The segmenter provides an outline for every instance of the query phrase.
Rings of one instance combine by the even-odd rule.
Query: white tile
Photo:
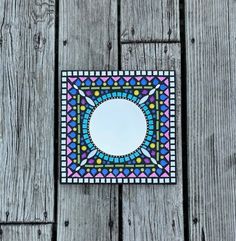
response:
[[[173,161],[171,161],[170,166],[176,166],[175,162]]]
[[[61,178],[61,182],[64,183],[66,183],[66,178]]]
[[[171,178],[171,183],[176,183],[176,178]]]
[[[162,178],[160,178],[159,181],[159,183],[164,183],[164,179]]]
[[[62,71],[62,76],[67,76],[67,72],[66,71]],[[63,79],[63,78],[62,77],[62,79]],[[65,79],[66,79],[66,78],[65,77]]]
[[[134,183],[134,179],[132,178],[130,178],[129,181],[129,183]]]
[[[142,71],[142,75],[146,75],[146,71]]]
[[[61,150],[66,150],[66,145],[61,145]]]
[[[61,162],[61,167],[66,167],[66,162]]]
[[[130,71],[130,75],[135,75],[135,72],[134,71]]]
[[[170,183],[170,180],[166,178],[164,180],[165,183]]]
[[[61,99],[64,100],[66,100],[66,95],[64,94],[65,95],[61,95]]]
[[[61,142],[61,144],[66,144],[66,140],[64,139],[62,139]]]
[[[65,134],[61,134],[61,138],[66,138],[66,135]]]
[[[138,178],[136,178],[135,181],[135,183],[140,183],[140,179]]]
[[[73,178],[73,183],[78,183],[78,179],[77,178]]]
[[[164,75],[167,76],[169,75],[169,71],[164,71]]]
[[[66,83],[67,82],[67,78],[66,77],[62,77],[62,83]]]
[[[152,179],[151,178],[147,178],[147,183],[152,183]]]
[[[67,84],[63,82],[62,84],[62,88],[66,88],[67,86]]]
[[[66,173],[61,173],[61,177],[66,177]]]
[[[145,178],[141,178],[141,183],[146,183],[146,179]]]
[[[175,144],[175,139],[170,139],[170,143],[173,144]]]

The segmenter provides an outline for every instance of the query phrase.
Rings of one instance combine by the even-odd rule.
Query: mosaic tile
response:
[[[163,184],[176,183],[175,117],[175,71],[62,71],[61,94],[61,183],[98,183],[102,184],[109,183],[132,183]],[[99,106],[108,101],[114,99],[120,99],[128,101],[132,103],[141,110],[145,118],[147,126],[145,137],[140,145],[136,149],[129,153],[124,155],[113,155],[106,152],[98,147],[91,136],[90,124],[91,118]]]

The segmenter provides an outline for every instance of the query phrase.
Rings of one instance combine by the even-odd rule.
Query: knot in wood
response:
[[[34,49],[39,50],[41,50],[44,46],[46,42],[46,38],[43,37],[41,32],[34,34],[33,41]]]
[[[112,43],[113,42],[109,41],[107,43],[107,47],[110,51],[112,48]]]

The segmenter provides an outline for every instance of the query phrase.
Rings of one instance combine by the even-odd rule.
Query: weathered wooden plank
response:
[[[0,70],[1,74],[0,89],[0,154],[0,163],[1,167],[0,184],[0,222],[16,221],[27,221],[34,222],[53,221],[54,189],[53,166],[53,135],[54,129],[53,124],[54,75],[54,2],[50,0],[46,0],[43,2],[26,0],[20,1],[13,0],[9,1],[0,1]]]
[[[121,41],[125,42],[136,41],[177,41],[180,39],[179,30],[179,0],[159,0],[161,1],[153,0],[121,0]]]
[[[144,70],[151,69],[169,69],[176,70],[177,78],[177,90],[176,99],[177,105],[176,112],[177,118],[176,122],[177,136],[177,185],[123,185],[123,240],[126,241],[152,241],[161,240],[163,241],[184,240],[183,233],[183,208],[182,185],[182,169],[181,128],[181,109],[180,94],[181,90],[180,69],[180,44],[165,44],[128,44],[122,45],[122,69],[140,69]]]
[[[60,69],[116,69],[118,60],[117,47],[117,2],[108,0],[97,1],[95,0],[74,0],[69,2],[65,0],[60,1],[59,64]],[[58,212],[58,241],[84,240],[90,241],[99,240],[118,240],[118,186],[110,185],[77,185],[59,185]]]
[[[190,240],[210,240],[219,241],[223,240],[232,241],[236,240],[236,211],[235,207],[236,199],[236,156],[235,152],[236,148],[235,142],[236,138],[236,55],[236,33],[235,22],[236,2],[232,0],[227,1],[213,0],[208,1],[186,1],[186,18],[187,84],[188,144],[189,216],[190,236]]]
[[[3,241],[26,241],[24,240],[31,241],[36,241],[34,240],[43,241],[51,241],[52,239],[52,225],[48,224],[46,225],[6,225],[0,226],[0,240]]]

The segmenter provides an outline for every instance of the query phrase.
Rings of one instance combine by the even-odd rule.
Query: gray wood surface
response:
[[[70,2],[63,0],[60,3],[59,54],[59,65],[60,69],[117,69],[118,58],[117,45],[117,1],[101,0],[103,1],[91,0],[87,1],[81,0],[78,1],[74,0]],[[118,185],[59,185],[58,210],[58,241],[70,241],[75,240],[80,241],[92,241],[99,240],[104,241],[109,240],[114,241],[118,240]]]
[[[203,2],[193,1],[186,1],[186,24],[187,92],[188,148],[188,172],[189,206],[189,219],[190,241],[209,240],[220,241],[224,240],[231,241],[236,241],[236,210],[235,206],[236,202],[236,142],[236,40],[236,29],[235,25],[236,19],[236,2],[232,0],[227,1],[213,0]]]
[[[122,206],[123,204],[123,241],[155,241],[159,240],[164,241],[180,241],[184,240],[183,233],[183,204],[182,181],[182,158],[181,135],[181,104],[180,100],[181,88],[180,65],[180,44],[126,44],[122,46],[122,69],[127,70],[129,69],[134,70],[138,69],[145,70],[159,69],[176,70],[177,79],[176,88],[176,114],[177,118],[176,123],[177,139],[176,143],[177,147],[177,185],[123,185]]]
[[[3,241],[37,241],[52,241],[52,225],[48,224],[46,225],[6,225],[0,226],[0,240]]]
[[[49,0],[43,2],[26,0],[22,1],[6,1],[0,0],[0,70],[1,74],[0,87],[0,161],[1,168],[0,179],[0,222],[36,222],[53,221],[54,193],[54,188],[53,165],[54,159],[53,155],[54,127],[54,66],[54,3]]]
[[[0,167],[0,241],[40,240],[45,241],[64,241],[184,241],[184,227],[183,208],[188,212],[189,223],[185,223],[188,231],[185,241],[236,241],[236,151],[236,26],[236,0],[185,1],[185,23],[186,45],[180,46],[180,23],[179,0],[67,0],[56,1],[59,6],[59,23],[55,24],[55,0],[34,1],[26,0],[0,0]],[[54,158],[54,108],[55,74],[55,67],[62,69],[118,70],[119,56],[123,70],[152,69],[177,69],[177,185],[123,185],[121,200],[123,208],[119,210],[119,194],[118,185],[62,185],[57,182],[58,196],[55,201]],[[184,179],[188,186],[188,206],[183,207],[183,193],[181,123],[181,98],[180,54],[181,48],[186,50],[186,85],[187,108],[186,112],[187,131],[186,149],[188,178]],[[55,43],[58,44],[58,66],[54,66],[56,53]],[[56,222],[57,235],[52,232],[52,223]],[[59,39],[55,41],[55,29],[57,25],[59,33]],[[119,54],[118,41],[120,37],[121,47]],[[56,213],[58,220],[53,220]]]
[[[142,42],[149,41],[176,41],[180,40],[179,29],[179,0],[139,0],[121,0],[121,41],[123,42],[138,41]]]

